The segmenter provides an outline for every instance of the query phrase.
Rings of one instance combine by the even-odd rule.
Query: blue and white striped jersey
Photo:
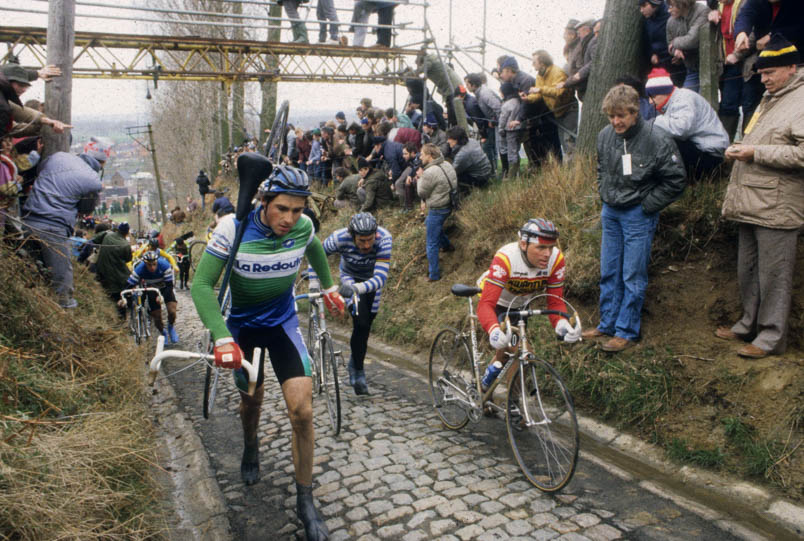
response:
[[[137,287],[142,279],[147,287],[151,287],[160,288],[168,284],[172,285],[174,281],[174,277],[172,265],[168,262],[166,258],[159,256],[157,263],[157,269],[153,272],[149,272],[144,261],[140,261],[134,268],[127,281],[127,286],[132,287]]]

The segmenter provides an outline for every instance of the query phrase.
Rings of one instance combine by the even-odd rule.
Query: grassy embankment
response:
[[[125,330],[118,323],[116,312],[90,274],[81,266],[76,266],[75,286],[79,309],[66,311],[60,308],[30,259],[17,256],[3,242],[0,246],[0,273],[6,278],[0,292],[0,474],[0,538],[26,540],[63,539],[159,539],[165,523],[159,515],[159,486],[154,478],[155,452],[143,381],[145,351],[136,348]]]

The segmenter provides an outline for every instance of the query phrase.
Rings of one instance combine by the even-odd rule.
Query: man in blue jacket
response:
[[[753,30],[756,37],[756,48],[761,51],[765,49],[773,33],[780,34],[794,45],[798,51],[804,50],[804,3],[800,0],[746,0],[742,5],[734,24],[735,42],[735,50],[740,51],[749,48],[749,36]]]
[[[53,288],[57,296],[57,302],[64,308],[75,308],[79,304],[73,297],[73,273],[70,255],[70,240],[80,207],[81,214],[91,214],[102,186],[99,175],[103,162],[87,154],[75,155],[64,152],[58,152],[45,159],[41,166],[39,175],[23,207],[22,216],[28,235],[41,242],[41,255],[46,266],[50,269]],[[105,161],[105,153],[96,151],[97,157]]]

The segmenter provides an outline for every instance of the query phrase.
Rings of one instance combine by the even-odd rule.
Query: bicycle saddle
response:
[[[470,297],[477,294],[480,294],[482,290],[479,288],[462,284],[454,284],[451,289],[452,294],[459,297]]]

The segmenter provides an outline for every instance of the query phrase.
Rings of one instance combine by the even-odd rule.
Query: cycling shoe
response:
[[[323,519],[315,507],[312,494],[312,486],[305,486],[296,482],[297,494],[297,515],[304,527],[307,541],[325,541],[329,539],[327,527]]]
[[[347,367],[349,375],[349,381],[350,385],[354,386],[356,379],[356,374],[357,372],[354,366],[354,361],[351,355]]]
[[[168,334],[170,338],[171,343],[175,344],[179,342],[179,337],[173,325],[169,325],[168,328]]]
[[[257,441],[252,445],[245,445],[243,455],[241,462],[241,477],[246,486],[253,485],[258,482],[260,478],[259,465],[259,447]]]
[[[369,393],[365,376],[365,370],[355,370],[355,380],[353,384],[355,391],[356,395],[369,395]]]

